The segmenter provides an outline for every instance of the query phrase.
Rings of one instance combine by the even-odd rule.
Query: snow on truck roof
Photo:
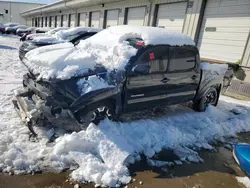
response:
[[[75,46],[68,44],[66,49],[63,45],[58,44],[58,45],[47,46],[35,49],[27,53],[26,56],[25,63],[32,72],[39,75],[39,78],[49,79],[51,78],[64,79],[68,79],[79,74],[84,73],[89,69],[93,69],[96,64],[100,64],[104,66],[109,70],[115,70],[113,69],[123,70],[132,56],[136,55],[137,49],[130,45],[126,40],[133,38],[140,38],[144,41],[145,45],[156,45],[161,44],[182,46],[180,45],[194,45],[193,39],[181,33],[177,33],[166,29],[141,26],[114,26],[100,32],[93,36],[85,40],[82,40],[78,46]]]
[[[114,26],[109,28],[99,35],[106,35],[106,36],[103,40],[107,41],[106,37],[108,36],[112,37],[116,36],[115,39],[117,39],[119,43],[124,41],[130,38],[140,38],[144,41],[145,45],[161,45],[159,44],[175,45],[179,46],[184,45],[195,45],[194,41],[191,38],[184,34],[163,28],[150,27],[146,26],[134,26],[122,25],[120,26]],[[96,37],[97,38],[98,34]]]

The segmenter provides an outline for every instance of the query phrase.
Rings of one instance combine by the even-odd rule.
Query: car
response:
[[[24,41],[22,45],[20,46],[19,51],[19,56],[20,60],[22,60],[27,52],[36,48],[43,46],[55,44],[57,43],[70,42],[76,45],[80,40],[83,40],[93,35],[102,30],[103,29],[94,29],[86,27],[79,27],[70,29],[67,28],[63,29],[61,28],[57,28],[57,30],[53,30],[49,33],[47,34],[53,34],[54,32],[54,35],[36,35],[30,40]]]
[[[20,37],[24,35],[24,34],[28,34],[35,33],[35,28],[34,27],[31,27],[27,28],[20,28],[16,30],[16,35],[20,36]]]
[[[18,25],[13,27],[10,26],[5,28],[5,33],[8,34],[12,34],[16,35],[17,28],[18,29],[27,29],[28,27],[29,26],[22,25]]]
[[[36,29],[36,33],[42,33],[40,34],[46,33],[54,28],[46,27],[39,27],[37,28]]]
[[[3,24],[3,26],[0,26],[0,31],[1,33],[5,33],[5,28],[8,27],[13,27],[19,25],[18,23],[5,23],[7,24]]]
[[[97,125],[106,118],[116,120],[124,113],[157,107],[163,105],[181,104],[193,100],[193,108],[197,111],[203,111],[210,105],[217,105],[222,85],[223,76],[228,66],[221,65],[200,64],[199,50],[191,38],[181,33],[171,32],[166,29],[142,26],[112,26],[83,41],[76,47],[62,48],[61,44],[39,48],[31,51],[25,57],[24,62],[30,71],[23,78],[24,90],[15,92],[17,97],[13,102],[15,108],[24,122],[31,128],[41,119],[45,119],[53,125],[61,127],[73,125],[69,128],[77,131],[86,129],[91,122]]]
[[[54,35],[55,33],[59,31],[71,29],[68,27],[57,27],[59,28],[55,28],[50,30],[45,33],[49,35]]]
[[[28,34],[23,37],[22,36],[22,41],[28,40],[32,40],[36,37],[47,36],[53,35],[57,32],[62,30],[66,30],[70,28],[66,27],[61,27],[53,29],[46,27],[42,27],[44,28],[37,28],[35,29],[35,33],[32,34]]]

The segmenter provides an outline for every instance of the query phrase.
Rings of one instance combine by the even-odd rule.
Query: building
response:
[[[245,67],[247,72],[250,67],[250,43],[249,39],[250,27],[250,0],[64,0],[52,4],[26,11],[21,14],[30,26],[51,27],[70,26],[68,27],[81,26],[85,26],[105,28],[110,26],[122,24],[137,25],[144,25],[167,28],[187,34],[195,41],[200,51],[201,57],[205,60],[223,62],[229,62],[234,63],[240,61],[242,67]],[[250,75],[249,73],[246,79],[250,80]]]
[[[29,3],[22,2],[4,1],[0,0],[0,23],[5,23],[12,22],[26,25],[26,19],[20,15],[20,13],[28,10],[31,9],[39,7],[45,4]]]

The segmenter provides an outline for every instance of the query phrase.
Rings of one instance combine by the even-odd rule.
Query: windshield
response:
[[[74,34],[66,36],[63,37],[63,40],[70,41],[74,39],[80,35],[80,33],[75,33],[77,34]]]

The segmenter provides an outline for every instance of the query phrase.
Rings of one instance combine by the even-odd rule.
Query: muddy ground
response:
[[[239,168],[233,158],[232,153],[230,148],[221,145],[216,147],[217,151],[200,151],[200,156],[204,159],[204,163],[200,163],[196,164],[192,163],[179,166],[159,168],[153,168],[147,165],[146,161],[144,159],[139,163],[135,164],[130,167],[132,178],[136,180],[136,181],[128,185],[128,187],[135,188],[187,188],[243,188],[244,186],[238,183],[234,176],[244,176],[244,173]],[[70,172],[63,172],[58,174],[48,173],[29,175],[17,175],[13,176],[8,174],[0,173],[0,188],[70,188],[74,187],[74,183],[68,181],[68,176]],[[170,151],[165,151],[158,155],[158,159],[163,160],[175,160],[175,155]],[[250,133],[241,133],[236,141],[250,143]],[[80,184],[80,187],[85,188],[93,188],[93,184]],[[140,180],[144,184],[140,185]]]

